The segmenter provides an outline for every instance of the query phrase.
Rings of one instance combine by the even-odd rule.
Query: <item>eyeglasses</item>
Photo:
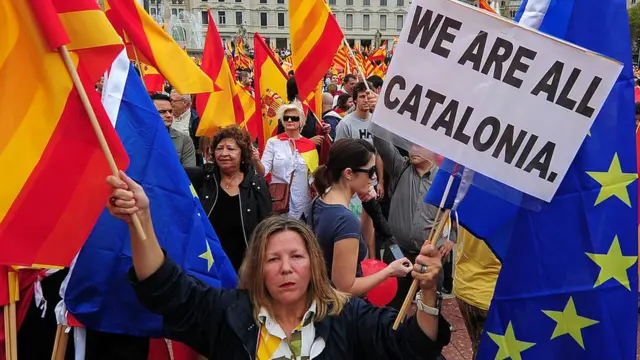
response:
[[[372,179],[376,176],[377,172],[376,166],[374,166],[368,169],[352,169],[353,172],[359,173],[363,173],[368,174],[369,178]]]
[[[298,122],[300,121],[300,117],[298,116],[283,116],[283,121],[286,122]]]

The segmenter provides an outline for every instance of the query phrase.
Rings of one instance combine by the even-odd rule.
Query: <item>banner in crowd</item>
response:
[[[461,3],[447,0],[418,0],[411,8],[383,88],[379,104],[374,114],[373,122],[385,129],[521,191],[546,201],[551,200],[611,89],[622,68],[620,63]],[[423,64],[420,71],[415,71],[416,58]]]

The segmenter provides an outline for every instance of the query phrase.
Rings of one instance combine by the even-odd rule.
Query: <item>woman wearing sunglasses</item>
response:
[[[312,203],[309,222],[322,248],[330,279],[338,290],[357,296],[363,295],[389,277],[406,276],[412,269],[411,263],[405,258],[394,261],[383,270],[365,277],[362,276],[361,262],[368,257],[367,247],[362,237],[359,218],[349,208],[350,199],[356,194],[365,198],[373,189],[372,183],[376,176],[375,157],[376,149],[366,140],[346,138],[335,142],[330,151],[327,163],[317,169],[314,175],[314,186],[319,195]]]
[[[257,173],[263,176],[271,173],[271,184],[291,184],[288,188],[290,194],[288,206],[288,216],[297,219],[306,219],[311,198],[309,185],[310,176],[318,166],[318,154],[314,142],[302,136],[301,131],[306,123],[306,118],[299,102],[293,102],[288,104],[284,104],[278,108],[277,117],[284,128],[284,132],[268,140],[261,159],[257,159],[257,154],[253,154]]]

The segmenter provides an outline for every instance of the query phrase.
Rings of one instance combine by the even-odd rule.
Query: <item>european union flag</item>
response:
[[[161,120],[140,79],[124,54],[115,61],[105,85],[103,102],[130,157],[131,161],[127,174],[142,185],[150,199],[155,232],[162,247],[185,271],[216,287],[236,287],[237,278],[233,268],[223,251],[207,217],[190,186],[189,179],[181,166],[174,147]],[[83,325],[96,330],[147,337],[162,337],[162,326],[160,317],[145,310],[138,302],[126,278],[126,273],[132,264],[129,231],[125,223],[112,217],[105,210],[80,253],[72,270],[65,295],[65,302],[68,309]]]
[[[554,36],[623,62],[625,66],[553,200],[537,209],[523,206],[527,196],[514,194],[513,190],[497,183],[492,186],[506,190],[507,198],[495,196],[495,192],[485,191],[491,179],[478,177],[459,207],[460,221],[475,234],[483,238],[501,260],[502,266],[480,346],[478,359],[636,359],[638,221],[633,79],[626,3],[622,0],[525,0],[518,15],[520,22]]]

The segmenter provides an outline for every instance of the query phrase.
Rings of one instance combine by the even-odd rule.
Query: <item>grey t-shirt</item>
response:
[[[373,138],[370,132],[371,117],[371,113],[369,113],[366,119],[358,117],[355,112],[353,112],[344,117],[340,122],[336,128],[336,141],[343,138],[364,139],[373,144]]]

